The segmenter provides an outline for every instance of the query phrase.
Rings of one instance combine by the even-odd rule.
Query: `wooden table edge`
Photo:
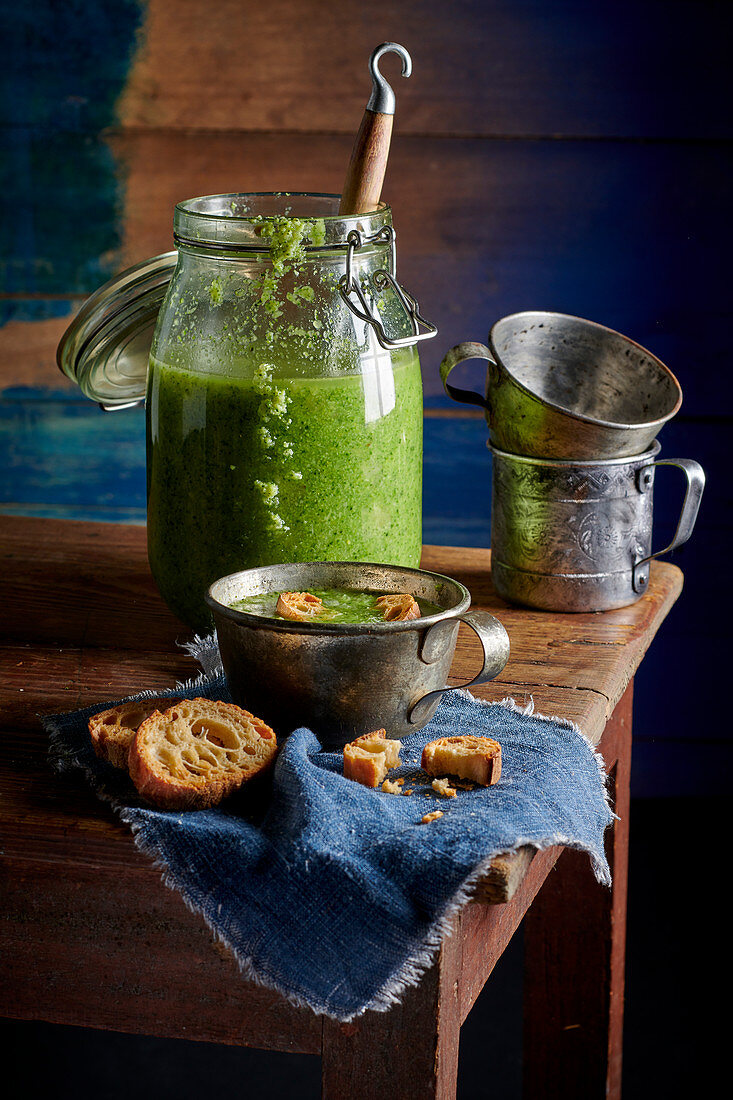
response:
[[[127,568],[133,568],[136,553],[138,564],[145,533],[138,526],[78,521],[46,520],[35,517],[7,517],[10,522],[5,525],[1,542],[9,559],[14,559],[30,538],[32,545],[30,555],[46,553],[39,535],[46,531],[46,547],[51,542],[75,546],[75,540],[94,545],[108,537],[114,545],[124,547],[123,559]],[[681,591],[683,580],[681,571],[674,566],[654,563],[652,573],[652,590],[656,568],[664,579],[664,590],[642,632],[630,642],[627,654],[632,659],[627,663],[625,679],[619,680],[610,694],[595,693],[604,700],[603,706],[594,708],[597,715],[593,728],[582,729],[583,733],[592,744],[598,745],[606,723],[639,665],[651,639]],[[515,895],[535,855],[534,849],[526,848],[497,856],[475,892],[475,900],[495,904],[507,902]],[[423,567],[430,569],[434,561],[448,555],[466,563],[467,568],[480,568],[486,574],[490,561],[490,550],[426,544],[423,549]],[[510,694],[514,686],[532,689],[535,685],[528,684],[516,685],[499,677],[489,686],[495,701]],[[505,605],[508,615],[516,614],[519,609]],[[500,616],[503,611],[492,604],[490,610]],[[98,647],[89,645],[91,651]],[[557,717],[567,717],[560,712]]]

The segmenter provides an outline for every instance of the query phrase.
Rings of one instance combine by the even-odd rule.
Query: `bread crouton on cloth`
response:
[[[63,770],[77,769],[132,829],[136,844],[162,866],[166,885],[176,889],[236,956],[245,977],[279,992],[291,1002],[346,1022],[368,1009],[388,1010],[429,966],[452,917],[496,854],[527,844],[539,849],[560,844],[587,851],[598,881],[609,884],[610,874],[603,848],[604,831],[613,818],[606,794],[603,762],[572,723],[547,719],[511,704],[484,704],[463,691],[447,692],[428,726],[402,739],[401,764],[389,774],[392,781],[404,776],[415,796],[398,798],[344,778],[342,753],[323,751],[315,733],[303,727],[277,739],[281,746],[274,766],[255,794],[248,785],[216,808],[169,812],[144,805],[125,772],[96,757],[88,729],[89,717],[111,703],[44,718],[53,766]],[[503,766],[498,784],[461,790],[450,800],[435,794],[419,763],[427,742],[461,732],[491,737],[501,744]],[[180,685],[169,695],[231,701],[209,640],[194,650],[207,676],[190,685]],[[426,827],[422,818],[438,809],[443,813]]]

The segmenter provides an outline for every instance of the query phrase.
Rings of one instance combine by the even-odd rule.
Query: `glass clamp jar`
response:
[[[137,281],[155,283],[157,317],[149,360],[139,364],[138,397],[146,396],[147,440],[148,554],[153,575],[166,602],[181,619],[200,632],[211,628],[204,593],[217,577],[254,566],[315,560],[366,561],[416,567],[421,550],[422,389],[416,344],[437,331],[420,316],[416,301],[396,282],[394,230],[388,205],[355,217],[338,215],[339,196],[308,194],[226,194],[188,200],[177,205],[174,218],[175,268],[160,304],[160,268],[170,257],[157,258],[155,276],[143,266]],[[79,361],[69,370],[69,342],[59,362],[87,393],[107,406],[130,403],[134,368],[107,351],[104,368],[81,369]],[[114,281],[100,293],[105,295],[105,321],[109,328],[115,305]],[[83,342],[85,347],[96,346],[85,331]]]

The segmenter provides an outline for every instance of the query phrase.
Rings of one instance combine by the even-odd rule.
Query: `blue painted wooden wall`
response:
[[[637,796],[721,791],[730,747],[726,710],[730,482],[725,472],[732,411],[727,359],[731,318],[729,279],[730,95],[723,5],[677,0],[587,4],[546,0],[373,3],[368,21],[356,0],[327,5],[310,0],[275,0],[264,9],[249,0],[86,0],[61,4],[43,0],[23,8],[2,2],[0,129],[0,508],[1,512],[144,523],[144,420],[140,411],[103,415],[60,377],[53,362],[56,342],[81,300],[117,269],[171,247],[172,205],[180,197],[223,190],[338,190],[368,90],[365,60],[377,40],[403,40],[414,56],[412,80],[396,81],[398,114],[385,196],[393,203],[400,240],[400,277],[441,331],[425,348],[425,542],[488,545],[490,466],[484,423],[446,400],[436,374],[441,355],[458,340],[483,339],[492,321],[519,308],[559,309],[609,324],[649,347],[677,372],[686,394],[682,412],[660,437],[665,454],[698,458],[710,480],[693,541],[673,558],[686,571],[686,590],[651,649],[637,682],[634,790]],[[671,470],[657,487],[656,545],[671,539],[683,485]],[[480,386],[480,368],[467,368],[465,383]]]

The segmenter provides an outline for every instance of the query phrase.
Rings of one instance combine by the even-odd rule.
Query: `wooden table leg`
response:
[[[322,1100],[345,1100],[348,1096],[364,1100],[455,1100],[457,1083],[460,1018],[459,998],[460,946],[454,937],[445,940],[438,959],[416,987],[408,989],[401,1003],[386,1013],[368,1012],[348,1025],[324,1020],[322,1060]]]
[[[607,853],[614,881],[611,891],[595,882],[586,853],[565,850],[525,917],[524,1058],[524,1096],[529,1100],[561,1095],[564,1100],[620,1100],[621,1079],[629,814],[629,792],[632,714],[632,687],[631,683],[609,719],[600,746],[610,778],[610,792],[618,819],[607,833]]]

